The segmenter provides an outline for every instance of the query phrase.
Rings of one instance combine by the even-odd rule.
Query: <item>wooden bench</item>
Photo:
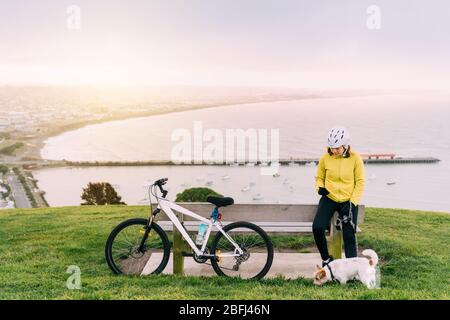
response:
[[[222,223],[225,225],[232,222],[239,221],[246,221],[254,223],[259,226],[270,235],[301,235],[312,233],[312,223],[317,210],[317,205],[289,204],[235,204],[230,206],[219,208],[219,210],[222,214]],[[335,229],[335,223],[337,216],[336,212],[330,225],[329,242],[329,249],[331,254],[336,258],[342,257],[342,232]],[[210,203],[188,202],[177,203],[187,209],[204,217],[209,218],[214,206]],[[175,229],[174,236],[174,273],[182,273],[183,260],[180,256],[182,251],[183,241],[180,234]],[[187,230],[191,232],[196,232],[200,222],[188,216],[181,217],[181,214],[175,212],[183,223]],[[162,211],[157,217],[157,223],[166,231],[173,231],[173,224]],[[364,223],[365,208],[363,205],[358,205],[358,226]],[[357,232],[362,230],[358,227]]]

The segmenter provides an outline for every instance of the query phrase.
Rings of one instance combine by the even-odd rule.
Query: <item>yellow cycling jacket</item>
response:
[[[340,203],[345,202],[350,200],[353,204],[357,205],[360,201],[365,184],[364,164],[359,154],[352,150],[350,150],[350,156],[347,158],[340,156],[331,155],[327,153],[320,158],[317,170],[316,181],[316,190],[318,191],[319,187],[325,187],[329,192],[328,197],[332,200]]]

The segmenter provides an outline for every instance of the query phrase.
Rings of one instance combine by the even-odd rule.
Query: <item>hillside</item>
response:
[[[365,222],[361,227],[363,231],[358,237],[359,247],[374,248],[381,258],[381,289],[369,291],[358,282],[353,282],[344,287],[334,284],[328,284],[323,287],[315,287],[310,279],[285,280],[281,278],[263,280],[259,282],[215,277],[186,277],[165,275],[141,277],[116,276],[111,273],[104,259],[104,245],[111,228],[127,218],[148,216],[148,207],[121,206],[93,207],[84,206],[55,208],[5,210],[0,212],[0,299],[449,299],[450,253],[450,214],[389,209],[367,208]],[[78,265],[81,270],[82,290],[70,290],[66,288],[66,281],[69,276],[66,272],[69,265]],[[305,236],[301,239],[274,241],[303,251],[312,244],[311,236]]]

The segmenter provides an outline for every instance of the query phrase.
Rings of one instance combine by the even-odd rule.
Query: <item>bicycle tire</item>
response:
[[[267,274],[271,267],[273,260],[273,253],[274,255],[273,245],[267,233],[260,227],[252,223],[243,221],[239,221],[227,225],[223,229],[227,234],[233,238],[230,234],[234,228],[237,234],[241,234],[235,229],[248,229],[246,236],[258,235],[261,238],[263,247],[261,247],[256,251],[263,251],[260,253],[264,253],[264,248],[267,255],[267,257],[264,262],[264,256],[262,256],[263,262],[264,264],[261,270],[257,270],[255,275],[248,278],[251,279],[262,279]],[[211,260],[211,264],[215,272],[220,276],[238,276],[242,278],[242,274],[226,274],[223,270],[228,270],[218,258],[213,257]],[[216,254],[220,247],[219,242],[224,238],[231,246],[231,243],[225,238],[221,232],[218,232],[213,240],[211,244],[211,252]],[[246,247],[238,238],[234,239],[241,247]],[[256,252],[250,253],[247,247],[246,249],[250,256],[260,252]],[[244,238],[244,235],[240,236]],[[234,262],[231,259],[230,262]],[[250,267],[250,264],[246,265]]]
[[[114,242],[120,233],[128,228],[134,226],[142,226],[141,229],[147,226],[148,220],[140,218],[135,218],[124,221],[114,228],[108,238],[105,247],[105,255],[107,263],[113,273],[117,274],[128,273],[139,273],[137,272],[125,272],[124,267],[118,266],[113,256],[113,252]],[[151,231],[155,231],[161,241],[162,249],[158,249],[163,253],[160,264],[156,259],[157,265],[154,271],[153,271],[148,274],[160,274],[165,268],[169,260],[171,245],[166,233],[164,231],[159,225],[153,222],[150,229]],[[142,236],[136,238],[135,246],[139,244]],[[130,257],[126,257],[129,259],[134,258],[136,262],[138,258]],[[147,247],[146,252],[141,254],[145,255],[149,251]],[[134,247],[130,249],[130,255],[132,255],[132,250]],[[149,253],[150,258],[153,253]],[[146,263],[149,261],[142,261]]]

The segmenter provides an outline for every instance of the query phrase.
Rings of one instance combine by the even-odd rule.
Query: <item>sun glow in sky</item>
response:
[[[27,84],[62,84],[66,85],[95,84],[131,85],[142,84],[225,85],[295,87],[318,89],[447,90],[450,77],[450,2],[445,0],[426,1],[422,0],[373,1],[355,0],[338,1],[260,0],[233,1],[223,0],[136,0],[132,1],[80,0],[68,2],[56,0],[0,1],[0,85]],[[374,3],[380,8],[380,29],[373,30],[367,27],[367,8]],[[72,30],[67,27],[69,16],[66,9],[73,4],[80,8],[80,29]]]

